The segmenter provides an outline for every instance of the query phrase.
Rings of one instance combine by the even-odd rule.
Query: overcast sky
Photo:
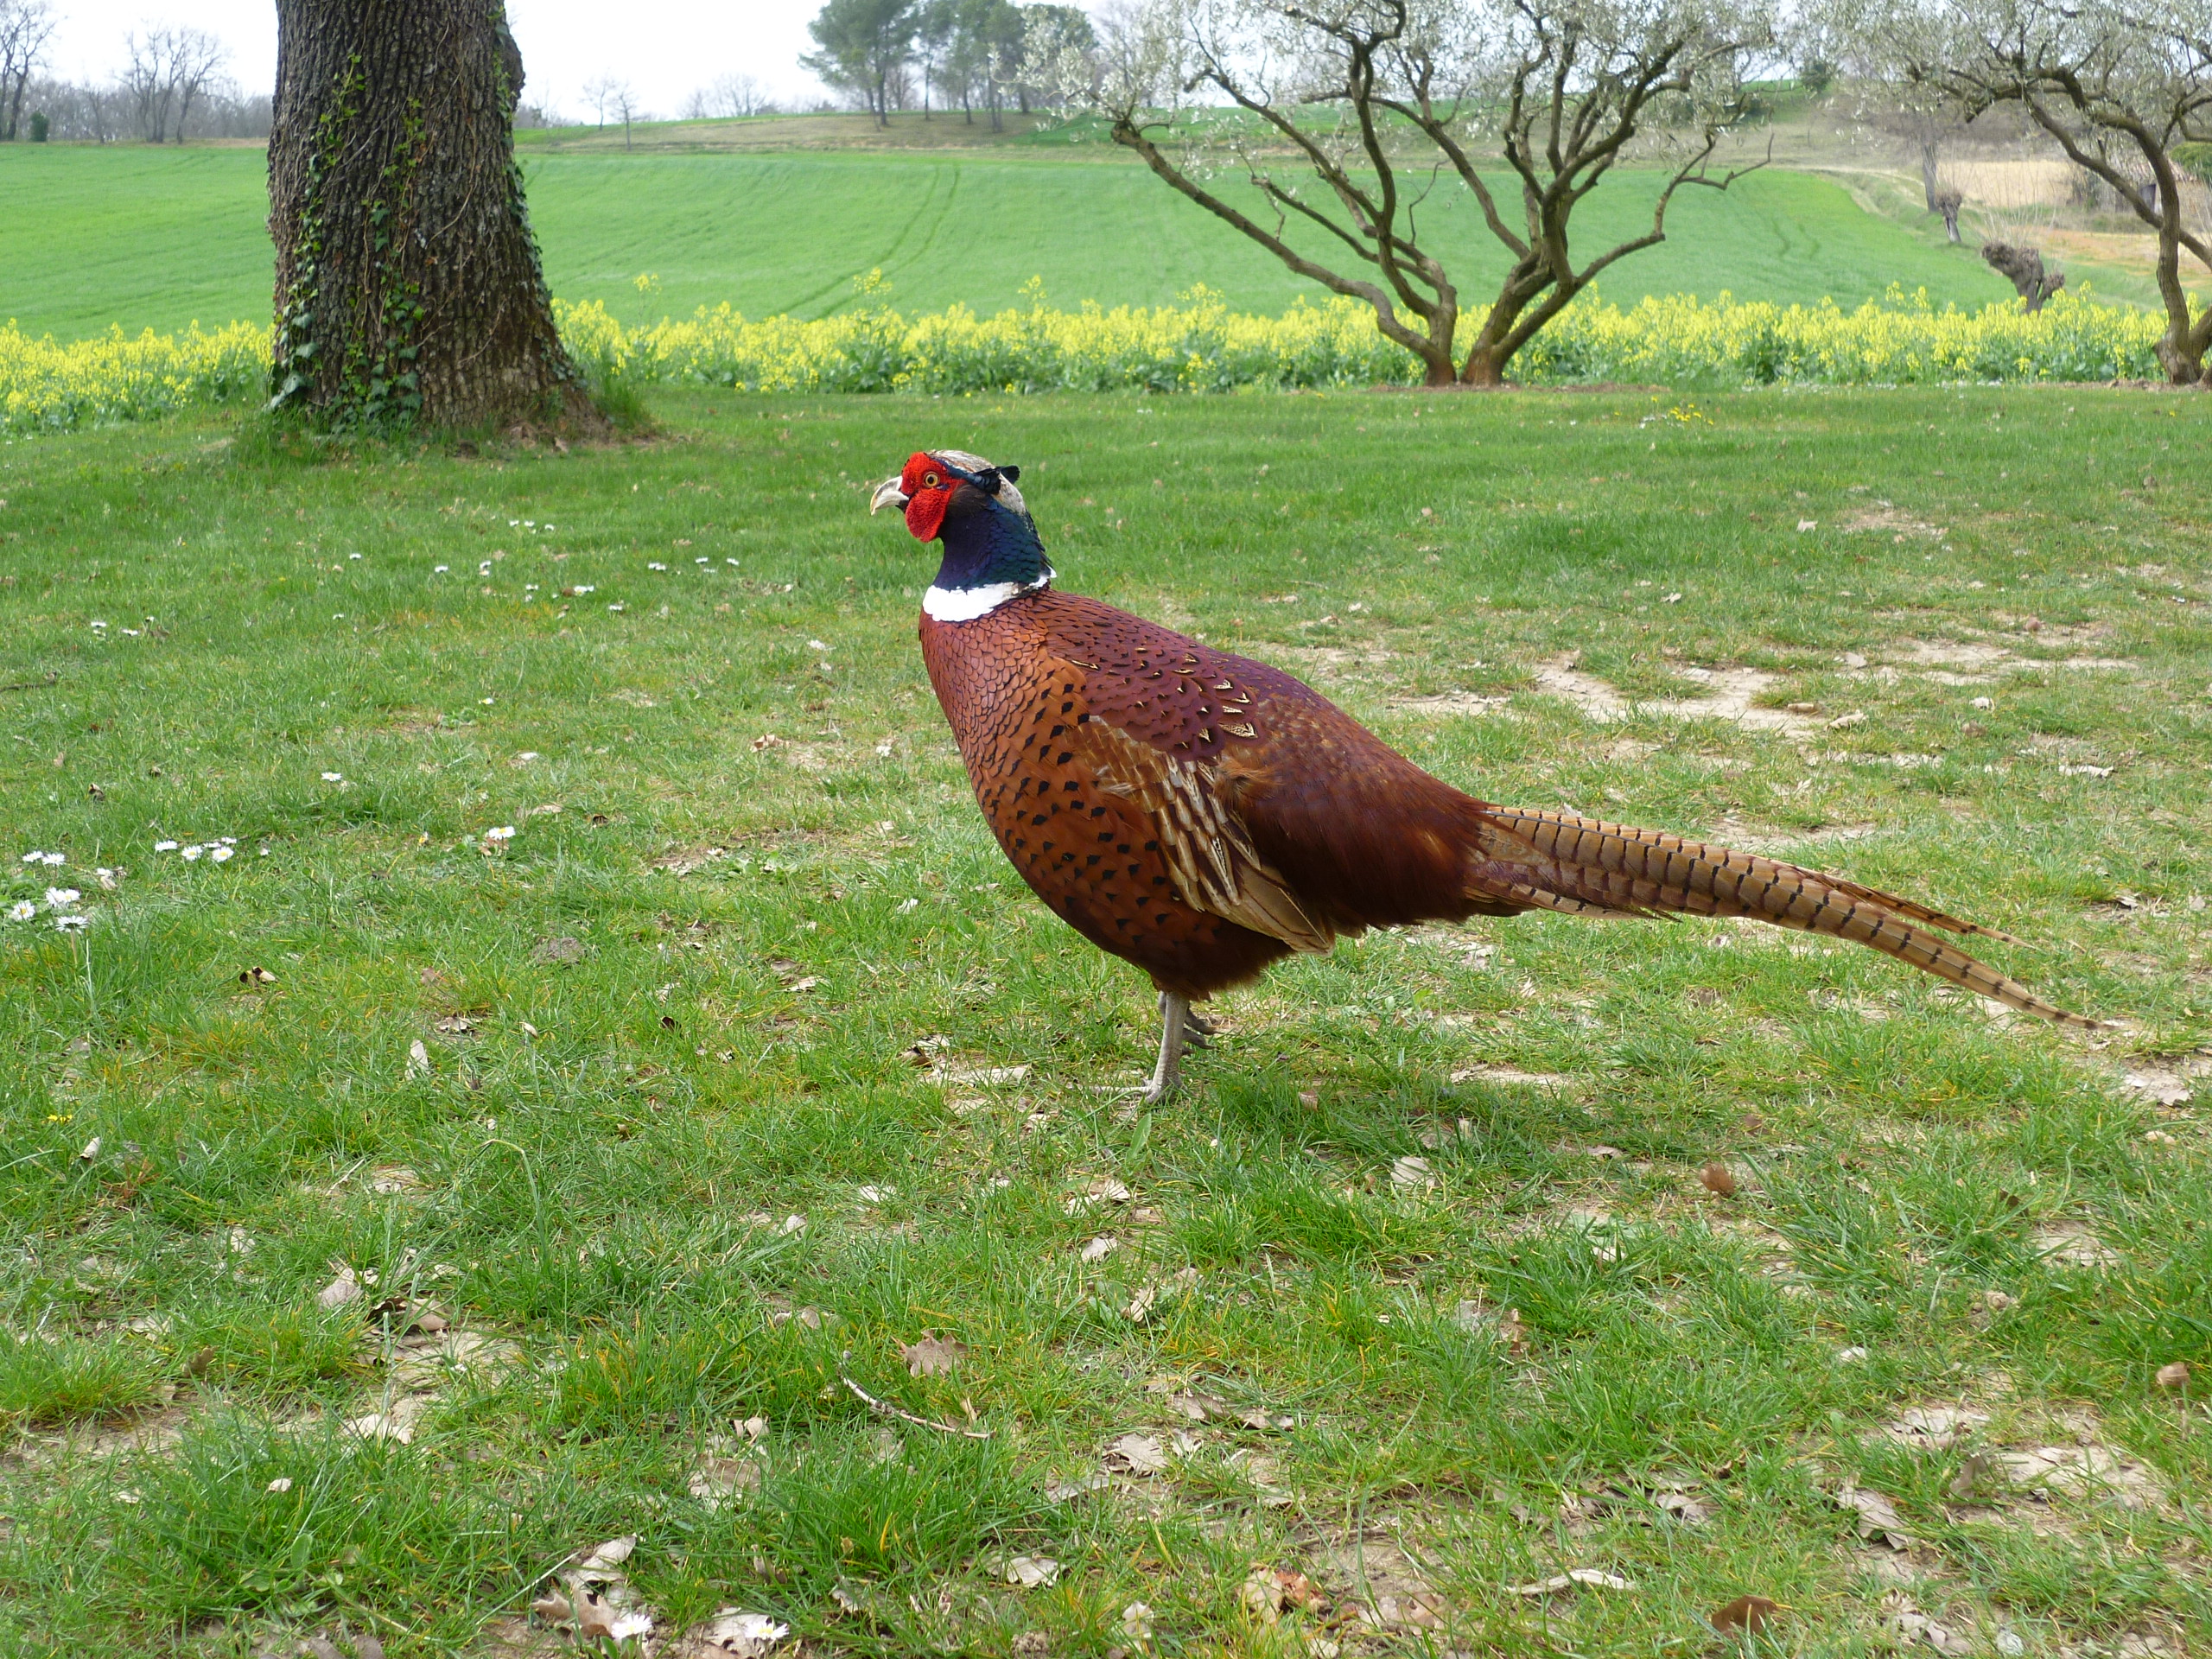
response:
[[[584,109],[582,86],[602,73],[626,79],[645,105],[658,114],[676,115],[691,90],[728,73],[749,73],[786,100],[820,96],[821,87],[796,66],[798,55],[813,48],[805,25],[818,8],[817,0],[631,0],[614,7],[599,0],[508,0],[509,17],[526,64],[524,99],[580,116]],[[230,50],[230,72],[245,90],[266,92],[273,86],[276,38],[273,0],[53,0],[60,22],[50,60],[53,70],[65,78],[105,81],[119,67],[125,34],[149,24],[190,24],[219,35]]]

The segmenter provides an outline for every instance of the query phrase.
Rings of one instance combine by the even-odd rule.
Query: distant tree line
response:
[[[161,26],[138,29],[125,36],[125,66],[116,79],[105,85],[79,84],[44,76],[47,51],[57,21],[48,0],[0,0],[0,141],[183,143],[192,138],[264,138],[270,130],[270,98],[244,94],[224,72],[228,51],[217,36],[196,28]]]
[[[800,60],[803,66],[886,124],[893,111],[960,111],[964,123],[974,124],[980,111],[990,130],[1000,130],[1009,106],[1025,114],[1060,105],[1064,98],[1057,67],[1069,53],[1091,54],[1097,45],[1089,18],[1078,6],[996,0],[830,0],[809,26],[818,49]]]

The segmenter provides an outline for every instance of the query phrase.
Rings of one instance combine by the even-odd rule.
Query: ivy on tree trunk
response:
[[[409,423],[469,427],[543,421],[594,425],[599,418],[558,338],[512,146],[512,118],[524,76],[499,0],[276,0],[281,41],[269,158],[276,313],[270,406],[335,428]]]

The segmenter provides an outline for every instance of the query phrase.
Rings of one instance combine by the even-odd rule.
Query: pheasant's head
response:
[[[899,474],[879,486],[871,502],[871,513],[888,505],[903,507],[910,532],[925,543],[939,537],[954,495],[964,486],[1020,513],[1027,513],[1023,499],[1015,486],[1020,470],[1017,466],[995,467],[978,455],[955,450],[912,454]]]
[[[945,450],[913,453],[899,475],[876,486],[870,512],[889,506],[902,507],[909,531],[919,541],[942,540],[944,552],[938,575],[925,600],[925,611],[939,620],[972,620],[1016,594],[1047,585],[1053,574],[1016,483],[1020,467],[995,465],[967,452]]]

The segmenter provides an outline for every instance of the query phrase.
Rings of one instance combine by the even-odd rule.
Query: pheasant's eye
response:
[[[925,474],[922,481],[924,488],[933,490],[940,486],[941,480],[938,473],[932,470]]]

